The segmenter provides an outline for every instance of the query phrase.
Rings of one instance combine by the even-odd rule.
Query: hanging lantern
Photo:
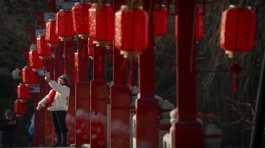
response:
[[[88,45],[87,46],[88,50],[87,48],[88,52],[88,57],[91,58],[92,58],[94,54],[93,45],[93,40],[89,38],[88,39]]]
[[[239,79],[241,70],[241,66],[239,64],[235,63],[233,63],[232,65],[231,63],[230,70],[232,81],[232,92],[235,93],[238,91],[239,87]]]
[[[37,75],[32,69],[27,66],[25,66],[22,70],[22,82],[26,84],[37,84],[38,82],[38,77]]]
[[[45,37],[45,39],[48,43],[53,44],[57,44],[59,43],[59,39],[57,35],[56,34],[56,21],[52,19],[49,19],[47,23],[46,21]]]
[[[80,54],[77,52],[75,52],[74,57],[74,64],[75,78],[75,82],[79,83],[80,81],[78,80],[80,80],[79,76],[81,65],[79,65],[83,63],[81,63]]]
[[[123,51],[122,54],[133,54],[141,54],[148,46],[148,30],[149,32],[148,25],[149,21],[147,12],[140,8],[136,9],[130,9],[126,6],[121,6],[121,9],[117,12],[115,14],[115,47]]]
[[[29,54],[29,65],[33,68],[34,68],[38,69],[43,67],[43,64],[41,59],[40,58],[38,52],[37,54],[37,50],[32,50],[34,51],[30,51]]]
[[[154,30],[154,34],[157,36],[164,36],[162,35],[166,34],[167,30],[168,20],[168,11],[166,6],[164,5],[160,5],[162,6],[158,6],[158,8],[156,8],[153,12],[153,16],[154,20],[153,18]]]
[[[56,8],[57,10],[56,5],[56,0],[48,0],[47,4],[48,2],[48,7],[49,11],[56,12]]]
[[[57,11],[56,18],[56,33],[61,39],[67,37],[72,37],[74,34],[73,28],[72,11],[68,11],[61,9],[58,13]]]
[[[89,10],[89,36],[95,40],[98,41],[109,41],[109,42],[113,41],[114,37],[114,11],[111,5],[109,4],[104,4],[100,5],[95,3],[93,3],[91,8]]]
[[[15,99],[14,106],[14,111],[16,115],[16,117],[20,117],[24,115],[26,113],[27,109],[27,105],[23,100],[17,99],[16,101]]]
[[[29,89],[25,84],[21,83],[18,85],[17,86],[17,99],[21,99],[26,101],[31,98],[31,95]]]
[[[195,28],[194,33],[196,42],[198,42],[203,39],[204,35],[204,6],[202,5],[196,5],[195,10],[196,10],[195,21],[194,19],[195,26],[194,26]],[[175,28],[177,28],[178,28],[178,15],[176,15],[175,18]],[[177,39],[179,35],[178,34],[178,30],[176,29],[175,34],[176,32],[176,37]]]
[[[81,35],[88,34],[89,32],[89,25],[88,21],[89,15],[88,10],[91,6],[90,4],[86,3],[81,3],[78,2],[74,4],[76,5],[72,8],[73,26],[74,32],[79,35]]]
[[[45,40],[45,37],[43,36],[38,36],[37,39],[37,52],[39,56],[46,57],[50,57],[51,55],[51,48],[48,48],[47,43]]]
[[[220,42],[220,47],[228,51],[235,52],[247,52],[252,50],[254,45],[256,29],[256,15],[255,10],[254,10],[250,7],[237,7],[233,5],[232,4],[229,8],[222,13],[221,23]]]
[[[36,23],[39,28],[45,27],[43,26],[45,25],[44,18],[44,12],[42,11],[37,11],[35,14],[36,19]]]
[[[204,6],[202,5],[196,5],[196,9],[195,28],[196,26],[195,31],[195,37],[197,42],[203,39],[204,35]]]

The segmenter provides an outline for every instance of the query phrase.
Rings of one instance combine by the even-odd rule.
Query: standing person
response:
[[[52,88],[48,94],[38,103],[37,110],[39,110],[42,108],[46,108],[46,106],[51,113],[52,113],[53,121],[53,122],[55,129],[57,141],[55,145],[53,146],[67,146],[67,133],[66,120],[66,116],[68,108],[70,92],[69,81],[69,79],[67,75],[62,75],[58,77],[57,82],[53,80],[50,79],[50,75],[49,73],[45,73],[45,79],[48,83],[51,88]]]

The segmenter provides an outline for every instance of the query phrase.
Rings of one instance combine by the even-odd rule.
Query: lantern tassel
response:
[[[238,92],[239,88],[239,78],[241,70],[241,66],[239,64],[235,63],[234,63],[230,66],[230,70],[232,79],[232,91],[234,94]]]

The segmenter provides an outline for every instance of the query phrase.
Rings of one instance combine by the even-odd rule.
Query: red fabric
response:
[[[51,90],[50,91],[48,95],[48,98],[46,103],[46,107],[52,106],[51,105],[54,100],[56,93],[57,92],[53,89]]]

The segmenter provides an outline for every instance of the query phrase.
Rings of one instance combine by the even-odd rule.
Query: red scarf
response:
[[[50,105],[53,103],[56,93],[57,92],[53,89],[51,89],[49,93],[47,98],[46,107],[52,106]]]

